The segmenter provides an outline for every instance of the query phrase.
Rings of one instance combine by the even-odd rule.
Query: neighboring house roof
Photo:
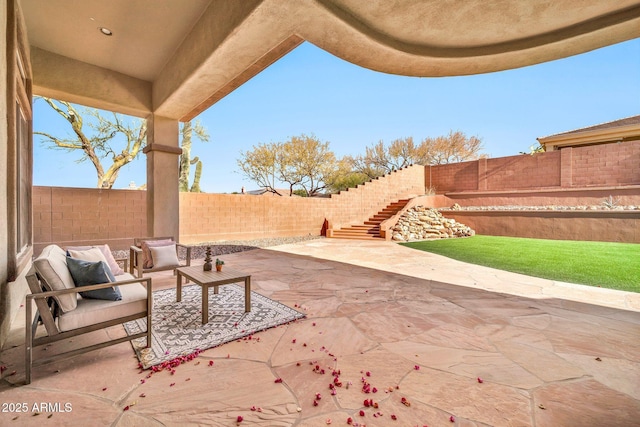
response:
[[[543,145],[547,151],[551,151],[565,147],[572,146],[579,146],[619,142],[635,140],[640,140],[640,115],[637,115],[612,121],[546,136],[537,138],[541,145]]]

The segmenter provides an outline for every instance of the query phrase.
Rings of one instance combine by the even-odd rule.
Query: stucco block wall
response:
[[[540,189],[598,187],[640,185],[640,141],[631,141],[618,144],[609,144],[572,148],[532,155],[521,155],[426,167],[425,184],[428,188],[433,188],[439,194],[454,192],[531,190]]]
[[[475,161],[443,165],[426,166],[426,188],[432,189],[438,193],[443,193],[449,191],[470,191],[478,189],[478,170],[479,162]]]
[[[33,186],[34,235],[34,248],[36,255],[47,245],[53,243],[60,245],[79,245],[89,243],[108,243],[112,249],[127,249],[132,242],[132,238],[146,236],[146,192],[130,190],[110,190]]]
[[[328,199],[323,199],[273,196],[269,195],[258,196],[235,194],[180,193],[180,240],[184,243],[192,243],[221,240],[250,239],[281,236],[320,235],[324,219],[322,207],[328,205]]]
[[[468,226],[475,230],[477,234],[499,236],[521,237],[545,239],[603,241],[633,243],[640,243],[640,211],[590,211],[586,212],[568,211],[515,211],[510,212],[490,211],[446,211],[444,215]]]
[[[615,144],[575,148],[571,148],[572,182],[573,186],[619,185],[640,184],[640,140]]]
[[[425,166],[414,165],[396,171],[358,186],[331,196],[327,217],[333,228],[337,228],[354,223],[361,223],[391,203],[401,199],[411,198],[425,194]]]
[[[377,212],[393,201],[424,194],[424,166],[411,166],[327,198],[308,198],[265,195],[259,196],[236,194],[208,194],[180,193],[180,238],[183,243],[191,243],[222,240],[263,238],[281,236],[320,235],[326,220],[331,226],[361,222]]]

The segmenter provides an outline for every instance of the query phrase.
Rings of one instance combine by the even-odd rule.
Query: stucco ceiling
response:
[[[573,55],[640,36],[640,0],[404,0],[75,0],[21,0],[34,66],[34,87],[37,92],[140,115],[151,112],[186,121],[224,96],[306,40],[352,63],[383,72],[417,76],[437,76],[475,74],[519,67]],[[98,31],[102,25],[115,33],[108,38]],[[97,75],[93,82],[84,80],[91,75]]]

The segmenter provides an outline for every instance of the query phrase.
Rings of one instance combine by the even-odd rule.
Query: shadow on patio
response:
[[[444,261],[434,256],[388,243],[358,243],[329,239],[225,255],[226,265],[252,273],[253,290],[290,306],[297,305],[305,310],[308,318],[259,333],[260,340],[239,340],[201,353],[199,357],[178,367],[173,375],[166,370],[147,377],[148,371],[141,372],[129,342],[37,368],[31,385],[23,387],[23,331],[16,331],[0,360],[7,367],[0,389],[3,404],[0,425],[91,425],[134,426],[189,425],[233,426],[241,415],[241,425],[302,426],[347,425],[347,418],[366,426],[410,425],[449,426],[557,426],[634,425],[640,417],[640,312],[616,307],[637,304],[636,295],[582,287],[576,297],[599,302],[600,306],[566,299],[513,295],[545,288],[549,281]],[[170,272],[152,274],[154,289],[175,287],[175,279]],[[36,417],[32,411],[34,404],[59,402],[60,411],[44,410]],[[7,412],[9,404],[26,402],[27,413]],[[333,370],[339,370],[342,384],[332,396]],[[490,289],[504,285],[511,294],[472,288],[480,283]],[[455,284],[470,281],[470,286],[443,283],[447,273]],[[363,381],[371,385],[372,393],[363,393]],[[123,334],[122,327],[109,329],[109,334]],[[366,407],[363,401],[371,399],[378,407]],[[404,274],[383,270],[402,269]],[[326,370],[319,374],[314,365]],[[66,402],[72,411],[64,412]]]

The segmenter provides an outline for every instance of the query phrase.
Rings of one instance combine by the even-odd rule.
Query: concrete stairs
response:
[[[380,223],[393,216],[403,209],[410,199],[403,199],[392,203],[371,217],[361,225],[351,225],[333,231],[333,237],[336,238],[362,240],[377,239],[381,239],[380,230]]]

